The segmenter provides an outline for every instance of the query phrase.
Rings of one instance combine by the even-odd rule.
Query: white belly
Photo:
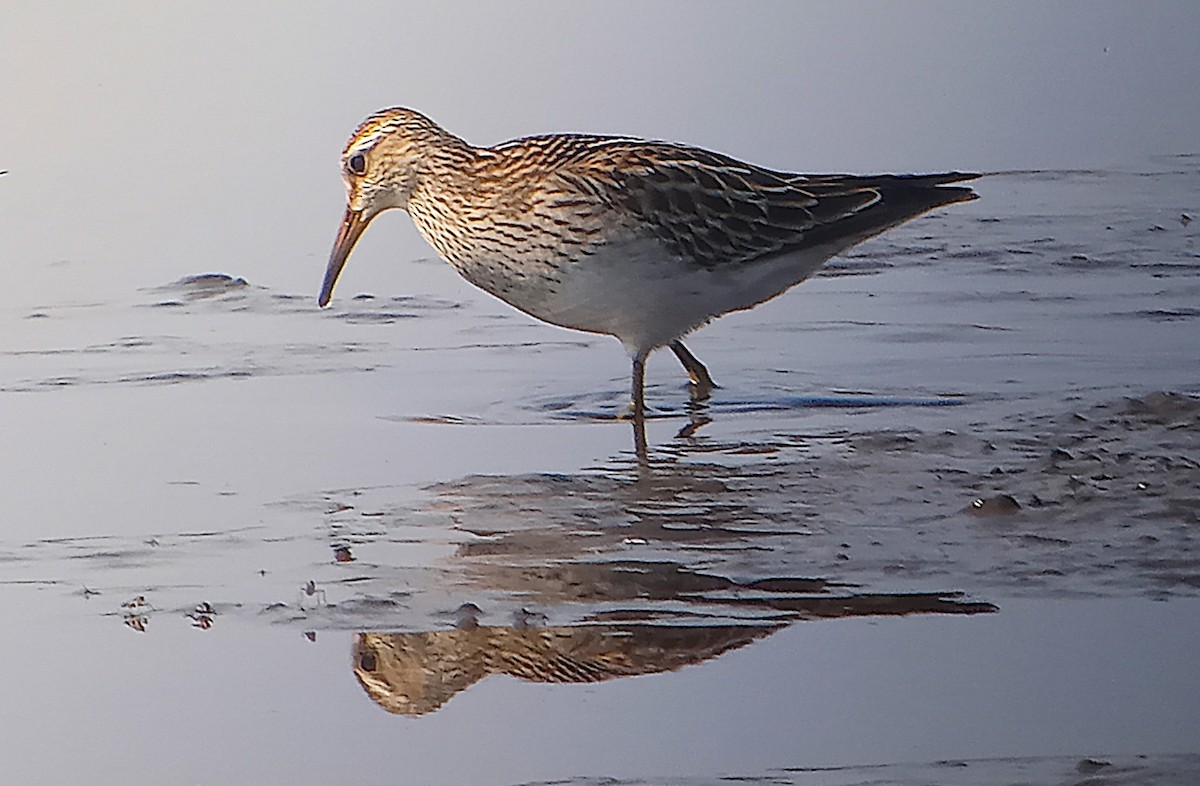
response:
[[[648,239],[604,246],[592,254],[559,269],[560,282],[541,303],[513,304],[547,322],[585,331],[615,335],[632,354],[662,346],[722,314],[751,307],[773,297],[809,277],[829,258],[825,249],[815,249],[739,265],[731,264],[708,270],[670,256],[662,244]]]

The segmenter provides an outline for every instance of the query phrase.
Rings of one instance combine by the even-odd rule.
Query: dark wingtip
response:
[[[981,177],[981,173],[952,171],[947,172],[924,174],[913,174],[887,175],[875,178],[880,181],[912,186],[925,187],[934,187],[974,180]]]

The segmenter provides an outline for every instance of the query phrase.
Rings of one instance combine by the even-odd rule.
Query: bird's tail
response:
[[[839,185],[847,189],[858,188],[874,191],[879,194],[879,200],[862,211],[823,227],[817,227],[807,233],[807,241],[830,248],[836,253],[936,208],[977,199],[978,195],[969,187],[948,185],[974,179],[980,176],[974,173],[950,172],[946,173],[912,175],[882,175],[855,177],[839,176]]]

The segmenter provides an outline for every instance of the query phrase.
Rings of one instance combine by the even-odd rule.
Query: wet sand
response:
[[[716,786],[729,783],[768,784],[775,786],[866,786],[870,784],[891,784],[895,786],[915,786],[933,783],[968,783],[980,786],[1004,786],[1015,783],[1106,785],[1111,784],[1146,783],[1183,786],[1195,782],[1200,772],[1200,756],[1176,756],[1153,760],[1148,757],[1117,757],[1110,759],[1083,758],[1078,760],[1065,758],[971,760],[949,760],[922,765],[916,764],[842,768],[792,768],[773,771],[759,775],[737,776],[715,780],[679,779],[632,780],[592,779],[560,780],[552,782],[557,786]],[[525,786],[551,786],[549,782],[525,784]]]
[[[1196,779],[1200,695],[1190,654],[1200,642],[1200,341],[1200,240],[1178,214],[1195,211],[1200,159],[1174,156],[1129,171],[1002,173],[980,181],[981,201],[923,219],[865,245],[789,295],[701,330],[692,345],[721,386],[707,406],[688,408],[685,380],[667,356],[649,365],[649,456],[638,461],[629,424],[613,419],[625,394],[626,361],[616,342],[539,325],[464,285],[436,260],[397,264],[395,292],[356,294],[350,277],[332,311],[316,310],[313,293],[274,292],[247,265],[212,274],[4,312],[0,471],[7,485],[0,596],[9,620],[4,656],[23,679],[1,713],[26,780],[169,779],[181,761],[198,782],[257,772],[263,782],[335,781],[396,766],[421,783],[711,783],[728,774],[753,783],[1185,783]],[[94,739],[74,761],[54,758],[51,728]]]

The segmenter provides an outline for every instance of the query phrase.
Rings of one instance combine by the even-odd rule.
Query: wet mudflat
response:
[[[980,181],[981,201],[923,219],[863,246],[793,293],[702,330],[692,344],[721,386],[709,404],[693,408],[671,357],[650,363],[648,456],[635,456],[630,425],[613,419],[625,396],[627,362],[615,341],[543,327],[468,288],[436,260],[397,263],[395,291],[356,294],[349,278],[333,310],[317,311],[312,293],[274,292],[243,267],[120,291],[5,308],[0,393],[7,524],[0,542],[0,596],[8,623],[2,655],[15,678],[2,712],[16,774],[28,780],[190,781],[335,782],[390,768],[419,783],[713,783],[732,775],[751,783],[1189,783],[1199,773],[1200,687],[1193,656],[1200,643],[1200,309],[1198,225],[1178,220],[1200,191],[1200,160],[1172,156],[1126,171],[1001,173]],[[87,740],[74,758],[56,755],[55,739]],[[69,261],[41,270],[48,284],[69,273]]]

